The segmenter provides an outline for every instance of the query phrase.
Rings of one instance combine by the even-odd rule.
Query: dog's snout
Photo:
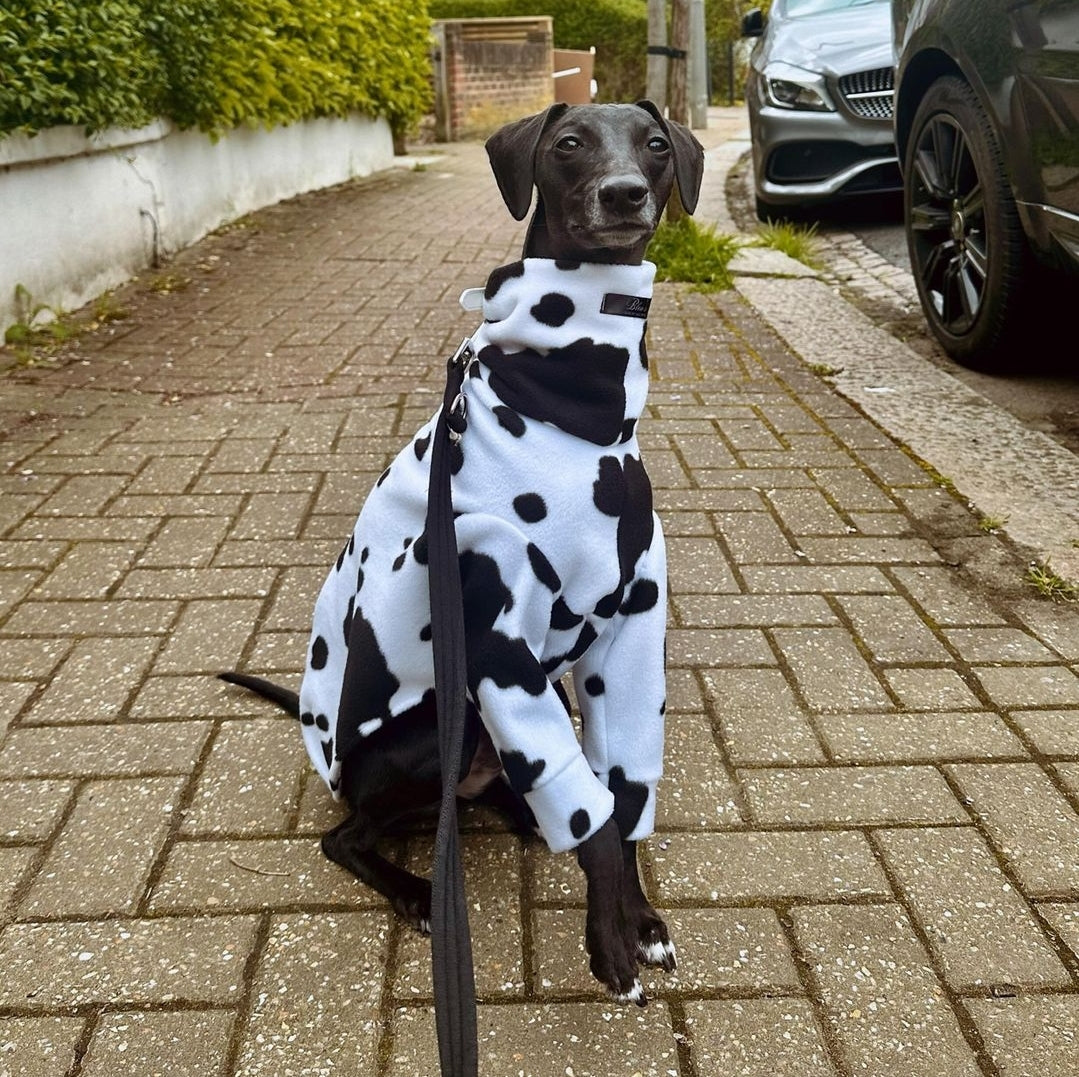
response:
[[[619,212],[636,211],[642,208],[648,198],[649,188],[641,176],[621,176],[608,179],[601,184],[598,192],[600,202],[605,208]]]

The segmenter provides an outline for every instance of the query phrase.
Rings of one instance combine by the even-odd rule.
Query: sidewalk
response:
[[[370,484],[437,401],[445,355],[474,324],[455,299],[518,254],[523,232],[501,205],[479,145],[453,145],[424,170],[400,171],[277,206],[187,251],[168,267],[174,289],[131,288],[118,298],[132,314],[83,337],[62,365],[0,373],[0,702],[0,1075],[7,1077],[436,1077],[427,943],[401,927],[378,897],[321,857],[316,838],[339,815],[306,763],[295,723],[211,677],[234,666],[297,683],[314,596]],[[649,325],[653,387],[642,437],[671,556],[667,776],[660,789],[658,831],[643,851],[644,877],[680,948],[678,974],[646,973],[647,1009],[612,1006],[590,979],[582,948],[584,892],[573,858],[521,843],[481,813],[466,813],[464,846],[480,1000],[481,1074],[496,1077],[1075,1077],[1079,1064],[1079,629],[1075,608],[1036,599],[1017,584],[1023,565],[931,474],[797,357],[746,296],[777,294],[746,276],[739,291],[707,295],[658,285]],[[737,131],[734,114],[710,132],[704,216],[723,220],[724,141]],[[400,843],[401,860],[427,865],[430,836]],[[836,312],[791,307],[782,316],[811,326]]]

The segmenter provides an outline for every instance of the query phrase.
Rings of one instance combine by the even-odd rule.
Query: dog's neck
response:
[[[500,401],[521,414],[551,423],[570,434],[603,447],[625,442],[632,438],[647,397],[648,375],[644,336],[655,270],[654,264],[611,265],[531,258],[497,269],[488,280],[483,302],[484,323],[472,337],[488,382]]]
[[[600,264],[641,265],[651,237],[630,248],[589,248],[584,250],[567,246],[563,249],[552,237],[547,222],[547,216],[542,197],[538,197],[536,207],[528,226],[524,243],[522,258],[534,258],[572,260]]]

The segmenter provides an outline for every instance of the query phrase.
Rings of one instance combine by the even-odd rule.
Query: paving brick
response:
[[[122,712],[134,687],[149,667],[161,642],[154,637],[140,638],[99,636],[77,642],[63,665],[31,708],[28,717],[34,723],[109,721],[115,720]]]
[[[1041,768],[1032,763],[996,764],[955,764],[947,767],[998,847],[1019,879],[1027,896],[1050,896],[1063,892],[1069,895],[1079,887],[1079,817]]]
[[[226,834],[230,835],[284,833],[298,795],[301,778],[309,766],[294,719],[283,717],[222,722],[186,812],[182,829],[185,834]]]
[[[980,836],[970,828],[928,829],[881,831],[877,836],[891,872],[895,876],[928,943],[940,961],[946,981],[960,993],[974,993],[987,988],[1070,989],[1072,980],[1049,944],[1029,907],[1004,876]]]
[[[870,536],[910,536],[912,531],[911,520],[903,514],[898,512],[853,512],[849,514],[850,520],[857,533]]]
[[[312,496],[307,493],[254,493],[249,499],[230,534],[232,538],[258,540],[281,538],[295,538],[298,534],[302,519],[308,510]]]
[[[965,628],[948,630],[945,634],[949,642],[964,660],[971,663],[1048,662],[1054,661],[1056,656],[1032,636],[1018,629],[1001,627]]]
[[[737,766],[779,764],[824,763],[825,754],[810,722],[806,716],[794,710],[771,711],[747,708],[743,711],[733,710],[718,720],[724,743],[733,764]]]
[[[75,789],[75,783],[70,781],[47,780],[43,781],[0,781],[0,838],[16,841],[42,841],[50,834],[58,822]]]
[[[670,538],[667,542],[669,582],[672,594],[686,594],[735,593],[740,590],[718,543],[713,539]]]
[[[806,594],[891,593],[896,589],[878,567],[866,565],[810,565],[801,564],[789,566],[746,566],[741,570],[748,591],[773,594]]]
[[[801,490],[790,489],[770,491],[769,500],[786,528],[794,535],[832,535],[848,534],[849,525],[819,490],[807,489]]]
[[[278,572],[272,567],[251,568],[226,568],[214,567],[204,569],[182,568],[135,568],[128,573],[116,594],[121,598],[160,599],[220,599],[250,597],[264,598],[268,594]]]
[[[848,535],[844,537],[823,537],[803,536],[800,543],[802,549],[811,562],[821,564],[853,565],[858,564],[925,563],[933,564],[939,560],[937,553],[924,539],[883,536]]]
[[[203,517],[199,518],[178,518],[165,521],[161,529],[139,557],[139,566],[144,567],[205,567],[209,565],[222,542],[230,523],[228,517]]]
[[[843,596],[837,600],[875,660],[886,663],[941,662],[950,660],[952,656],[908,602],[899,596]]]
[[[243,911],[295,906],[304,902],[344,908],[385,907],[384,899],[324,856],[315,837],[310,838],[178,841],[172,846],[162,872],[150,896],[149,908],[154,913],[195,912],[206,907],[215,911]]]
[[[935,623],[942,626],[985,625],[1002,625],[1004,621],[988,602],[965,585],[955,568],[925,566],[916,568],[896,567],[892,572]]]
[[[983,700],[973,692],[961,675],[953,669],[924,667],[920,668],[891,668],[882,671],[883,679],[898,698],[902,708],[913,711],[945,711],[953,709],[983,710],[985,705]]]
[[[43,577],[43,573],[38,570],[6,570],[0,576],[0,617],[4,616],[28,595]]]
[[[0,1006],[37,1010],[86,1005],[133,1006],[170,1003],[213,1004],[241,997],[244,964],[254,944],[257,921],[254,917],[214,917],[200,916],[159,920],[119,919],[87,922],[16,923],[8,926],[0,936],[0,965],[6,972],[0,983]]]
[[[677,951],[678,968],[672,973],[642,967],[642,984],[648,994],[658,991],[802,992],[792,954],[774,911],[762,909],[674,909],[661,911]],[[585,912],[584,908],[537,910],[533,913],[534,989],[541,995],[563,996],[571,991],[601,998],[606,990],[590,975],[584,943]]]
[[[0,923],[14,910],[15,896],[37,855],[38,850],[32,847],[0,847]],[[0,1064],[2,1064],[2,1052],[0,1052]]]
[[[793,823],[799,825],[875,825],[904,822],[919,824],[969,822],[969,818],[937,770],[928,766],[901,766],[887,767],[859,766],[784,770],[740,771],[740,777],[745,788],[753,821],[762,824]]]
[[[881,488],[865,473],[853,467],[820,469],[813,473],[813,477],[824,491],[842,510],[887,511],[893,508],[894,504]]]
[[[576,1077],[611,1077],[616,1074],[665,1077],[678,1072],[676,1043],[665,1003],[653,1002],[645,1009],[584,1002],[567,1003],[479,1006],[477,1016],[480,1072],[530,1077],[567,1077],[567,1069]],[[412,1077],[439,1072],[433,1010],[400,1007],[394,1013],[392,1049],[387,1077]]]
[[[851,831],[845,832],[763,832],[662,835],[648,844],[653,863],[659,903],[676,902],[727,903],[833,900],[855,896],[887,896],[891,891],[875,860],[864,835]]]
[[[795,629],[781,628],[774,631],[776,642],[792,670],[799,687],[810,706],[815,709],[885,709],[891,704],[879,681],[861,655],[847,631],[840,628],[817,628]]]
[[[776,664],[777,660],[763,633],[754,629],[707,629],[701,628],[683,629],[673,628],[668,630],[667,640],[668,662],[673,667],[755,666]]]
[[[124,780],[90,781],[82,786],[58,840],[53,844],[18,912],[22,919],[41,918],[57,915],[86,918],[136,912],[153,865],[163,845],[183,782],[174,778],[143,778]]]
[[[36,690],[36,685],[32,683],[7,681],[0,683],[0,742],[12,721],[17,717],[20,711]]]
[[[680,622],[687,627],[753,627],[798,626],[836,624],[836,615],[822,597],[814,595],[733,595],[704,595],[676,596],[674,603]]]
[[[1079,677],[1066,667],[1055,666],[1027,666],[1023,667],[978,667],[973,671],[992,700],[1002,707],[1045,706],[1054,707],[1079,705]]]
[[[1061,1077],[1079,1072],[1079,999],[1072,995],[1061,997],[1018,998],[1003,1000],[971,1000],[965,1004],[974,1019],[987,1051],[1002,1077]]]
[[[1016,607],[1016,612],[1024,624],[1028,626],[1038,637],[1069,661],[1079,661],[1079,625],[1074,614],[1074,609],[1067,606],[1061,606],[1041,600],[1020,602]]]
[[[762,512],[716,513],[717,530],[724,541],[732,559],[737,565],[785,562],[796,563],[798,558],[794,548],[770,514]]]
[[[908,921],[897,906],[865,907],[823,906],[796,908],[791,914],[797,936],[803,948],[841,1056],[850,1073],[874,1077],[978,1077],[982,1074],[964,1039],[957,1020]]]
[[[9,618],[3,628],[4,634],[17,637],[38,636],[54,639],[59,636],[100,636],[164,634],[176,619],[179,603],[162,601],[109,601],[96,602],[24,602]]]
[[[9,1017],[0,1017],[0,1077],[66,1077],[76,1064],[77,1049],[85,1021],[78,1017]]]
[[[103,1015],[96,1027],[80,1072],[85,1077],[225,1077],[229,1042],[235,1018],[231,1012],[218,1010],[194,1010],[171,1012],[133,1012]]]
[[[814,720],[835,760],[841,762],[875,763],[898,762],[918,762],[1025,757],[1027,753],[1022,743],[995,713],[940,712],[834,715],[825,713]]]
[[[377,1045],[381,1027],[379,1004],[389,925],[387,914],[368,912],[319,912],[275,917],[255,975],[253,1003],[236,1066],[235,1077],[279,1077],[291,1073],[346,1073],[354,1077],[374,1077],[379,1072]]]
[[[1073,903],[1042,902],[1038,904],[1037,909],[1040,914],[1061,939],[1071,953],[1079,957],[1079,904]]]
[[[819,1024],[809,1003],[797,998],[766,998],[723,1001],[696,1001],[685,1004],[686,1026],[691,1056],[698,1072],[715,1077],[834,1077],[836,1071],[830,1063]]]
[[[311,614],[317,596],[325,579],[329,565],[287,569],[281,574],[271,609],[262,622],[262,628],[269,631],[291,631],[310,632]],[[345,531],[338,540],[338,547],[348,537],[349,531]],[[353,519],[349,524],[350,529],[353,525]]]
[[[736,804],[736,792],[715,742],[712,728],[705,716],[697,714],[672,714],[668,711],[665,734],[664,769],[666,776],[659,786],[657,809],[657,826],[661,828],[687,826],[701,826],[709,829],[726,825],[740,825],[741,819]]]
[[[34,517],[28,520],[9,537],[21,540],[37,542],[48,541],[75,542],[89,541],[126,542],[140,543],[160,526],[160,517],[62,517],[48,518]]]
[[[1048,756],[1079,756],[1079,709],[1070,710],[1030,711],[1016,710],[1011,712],[1011,717],[1025,736],[1029,737],[1038,752]]]
[[[197,721],[103,724],[64,726],[23,727],[13,731],[0,749],[0,777],[124,776],[169,773],[186,774],[192,769],[210,732],[210,723]]]
[[[85,542],[72,548],[35,589],[35,598],[104,598],[123,576],[135,557],[137,551],[128,544],[112,542]]]
[[[261,609],[261,603],[254,600],[206,599],[189,603],[183,611],[161,654],[155,662],[155,672],[213,673],[223,669],[237,668],[241,654]]]
[[[68,478],[58,490],[37,507],[36,514],[44,516],[80,516],[95,517],[101,514],[110,501],[120,493],[130,480],[127,476],[115,475],[85,476],[78,475]]]

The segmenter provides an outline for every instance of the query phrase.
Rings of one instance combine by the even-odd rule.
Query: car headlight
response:
[[[761,77],[763,95],[767,104],[784,109],[818,111],[835,111],[830,100],[823,75],[782,62],[772,62],[765,67]]]

